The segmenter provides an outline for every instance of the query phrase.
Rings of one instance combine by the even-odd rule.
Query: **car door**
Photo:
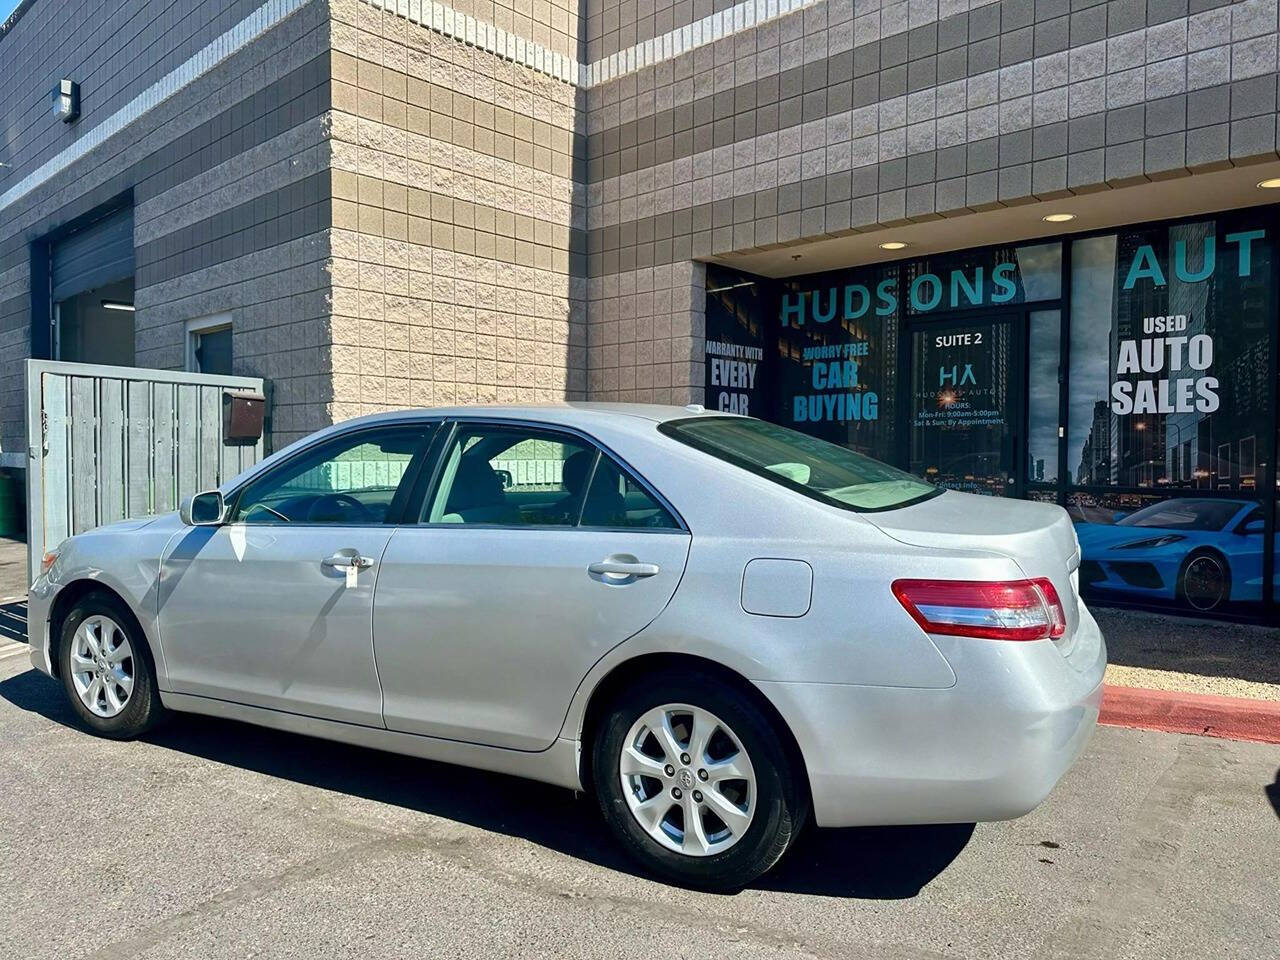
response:
[[[178,537],[162,561],[158,618],[169,678],[173,691],[371,726],[382,726],[381,698],[372,646],[372,598],[380,562],[436,425],[421,422],[355,429],[309,447],[256,478],[228,498],[228,521],[218,527],[195,527]]]
[[[573,693],[592,665],[608,650],[643,629],[666,606],[683,574],[690,537],[673,511],[655,493],[585,436],[541,426],[459,421],[443,444],[434,480],[425,496],[419,524],[399,526],[388,545],[378,582],[374,613],[375,653],[384,693],[384,717],[388,729],[517,749],[542,750],[555,740]]]

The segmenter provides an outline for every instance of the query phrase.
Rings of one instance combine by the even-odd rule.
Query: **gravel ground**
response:
[[[1169,616],[1127,610],[1092,608],[1105,636],[1110,660],[1106,681],[1121,686],[1280,701],[1280,628]]]

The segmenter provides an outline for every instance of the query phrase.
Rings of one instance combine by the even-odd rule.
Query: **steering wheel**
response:
[[[308,510],[307,517],[308,522],[321,521],[332,518],[333,514],[343,514],[349,509],[355,511],[354,522],[371,522],[376,519],[373,513],[362,503],[354,497],[345,493],[335,493],[320,495],[312,502]],[[322,510],[322,506],[332,509],[332,513],[326,518],[326,512]]]

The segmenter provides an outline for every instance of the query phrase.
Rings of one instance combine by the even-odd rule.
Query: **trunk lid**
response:
[[[1012,559],[1027,578],[1047,577],[1054,585],[1066,613],[1067,631],[1056,643],[1060,649],[1069,650],[1079,622],[1078,589],[1079,546],[1068,514],[1056,505],[947,491],[937,497],[896,510],[866,513],[862,516],[894,540],[916,546],[940,549],[984,550]]]

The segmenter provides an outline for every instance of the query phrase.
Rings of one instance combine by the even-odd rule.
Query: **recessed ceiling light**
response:
[[[1257,187],[1264,189],[1275,189],[1280,188],[1280,177],[1275,177],[1271,178],[1265,179],[1257,183]]]
[[[110,300],[102,300],[101,305],[104,309],[111,310],[131,312],[135,312],[135,307],[133,303]]]
[[[1061,223],[1068,222],[1075,219],[1077,215],[1070,213],[1054,213],[1042,217],[1042,220],[1049,223]]]
[[[878,245],[880,249],[888,251],[894,251],[903,249],[909,245],[905,242],[899,241],[885,241]]]

